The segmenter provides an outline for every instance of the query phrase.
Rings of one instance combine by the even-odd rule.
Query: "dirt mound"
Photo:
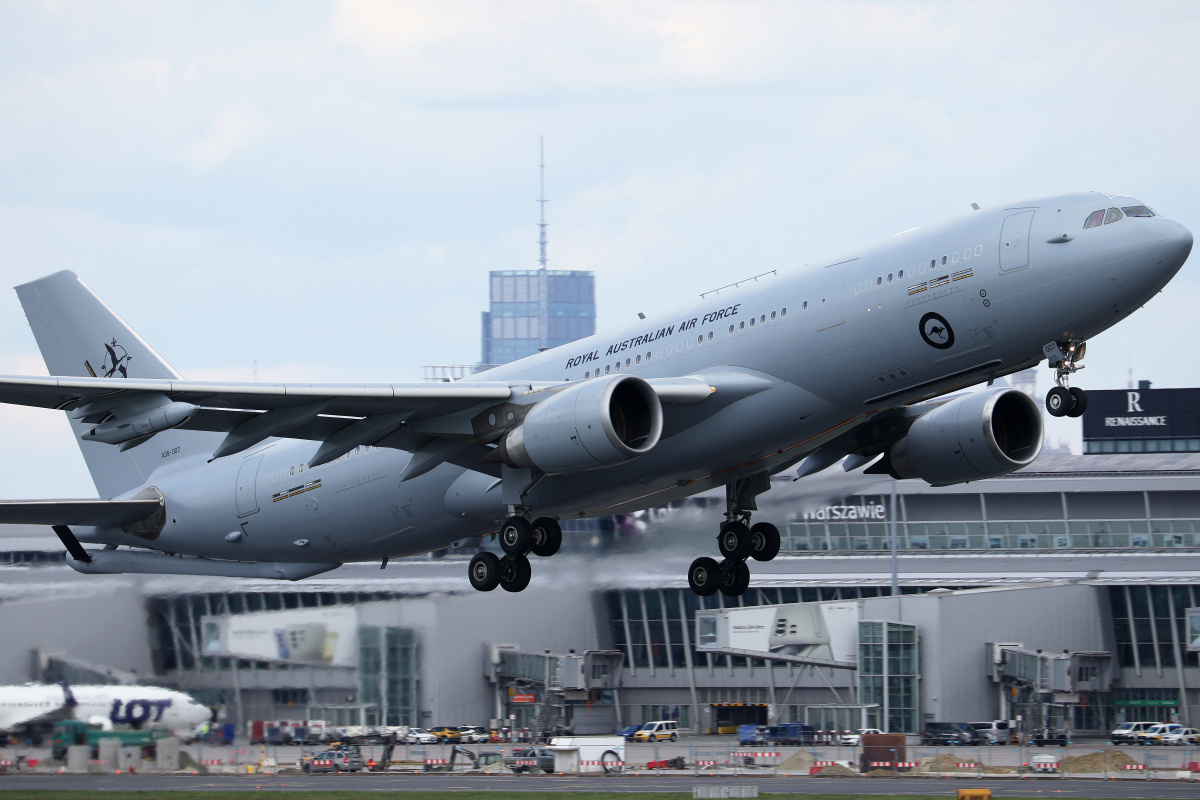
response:
[[[841,764],[835,764],[823,767],[816,775],[819,777],[858,777],[857,772]]]
[[[1098,773],[1122,771],[1124,765],[1141,764],[1121,750],[1113,749],[1089,753],[1085,755],[1067,757],[1060,762],[1060,770],[1065,773]]]
[[[812,755],[809,751],[800,750],[793,754],[779,765],[779,769],[784,771],[799,772],[807,773],[814,764],[814,760]]]

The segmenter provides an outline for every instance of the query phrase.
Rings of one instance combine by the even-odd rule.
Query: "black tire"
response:
[[[714,558],[706,557],[701,557],[694,560],[688,569],[688,582],[693,592],[701,596],[711,596],[718,591],[720,584],[720,567]]]
[[[741,522],[733,521],[722,524],[718,538],[718,544],[721,554],[727,559],[741,560],[750,556],[753,548],[749,528]]]
[[[531,577],[531,566],[527,558],[522,555],[509,555],[500,561],[499,570],[499,585],[506,591],[516,593],[523,591],[529,584]]]
[[[303,768],[304,772],[311,775],[312,773],[312,768],[311,764],[306,763]]]
[[[533,544],[533,538],[532,525],[523,517],[515,515],[506,518],[503,522],[499,534],[500,545],[504,552],[510,555],[524,555],[529,552]]]
[[[540,557],[549,557],[555,555],[560,548],[562,541],[562,531],[558,522],[552,518],[544,517],[533,520],[532,531],[533,543],[531,547],[531,552]]]
[[[1074,401],[1069,390],[1060,386],[1055,386],[1048,391],[1046,398],[1046,407],[1051,416],[1060,417],[1066,415],[1073,405]]]
[[[672,743],[673,742],[677,741],[677,734],[673,732],[670,735],[669,739]]]
[[[1070,417],[1081,417],[1087,409],[1087,396],[1085,391],[1077,387],[1073,387],[1069,389],[1073,402],[1071,407],[1067,414]]]
[[[617,752],[611,750],[607,750],[602,753],[600,761],[603,770],[606,774],[610,774],[614,772],[619,773],[622,769],[618,762],[621,760]],[[612,765],[610,768],[610,762]]]
[[[720,564],[721,578],[720,591],[727,596],[740,596],[747,590],[750,580],[749,568],[743,560],[727,559]]]
[[[472,587],[479,591],[486,592],[494,590],[500,583],[500,560],[495,554],[488,552],[482,552],[476,554],[471,560],[469,566],[469,577]]]
[[[777,527],[770,523],[760,522],[750,528],[751,543],[752,547],[751,556],[756,560],[762,562],[768,562],[775,558],[780,549],[781,539]]]

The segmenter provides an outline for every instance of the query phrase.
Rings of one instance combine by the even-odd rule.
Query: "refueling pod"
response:
[[[949,485],[1004,475],[1028,465],[1039,455],[1043,440],[1043,427],[1040,409],[1028,395],[1010,387],[975,392],[950,400],[918,418],[905,436],[892,446],[889,454],[893,475],[899,478],[920,478],[935,486]]]
[[[536,468],[548,474],[565,474],[618,464],[649,452],[657,443],[662,433],[662,412],[660,400],[652,387],[644,380],[631,375],[616,375],[590,380],[567,387],[535,405],[525,417],[521,424],[506,434],[499,444],[499,457],[507,463],[518,468]]]

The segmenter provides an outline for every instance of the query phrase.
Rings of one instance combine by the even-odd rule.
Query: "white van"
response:
[[[678,722],[673,720],[647,722],[638,730],[634,734],[633,741],[639,742],[664,741],[662,740],[676,741],[678,737]]]
[[[981,744],[992,745],[1002,745],[1010,743],[1015,732],[1015,722],[1006,720],[994,720],[983,722],[972,722],[966,723],[976,731]]]
[[[1143,721],[1139,722],[1127,722],[1120,725],[1110,733],[1110,742],[1115,745],[1136,743],[1139,735],[1158,723],[1149,721]]]

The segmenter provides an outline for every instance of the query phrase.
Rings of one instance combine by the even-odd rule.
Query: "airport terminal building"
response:
[[[1075,734],[1102,734],[1121,721],[1173,719],[1200,726],[1200,638],[1188,610],[1200,608],[1200,459],[1186,443],[1118,453],[1089,446],[1085,455],[1044,455],[1023,471],[1001,478],[944,488],[833,469],[796,482],[778,475],[754,518],[777,522],[784,537],[781,555],[769,564],[752,563],[752,586],[742,597],[697,597],[686,587],[686,566],[697,555],[712,555],[724,496],[703,496],[608,525],[579,523],[557,557],[535,560],[532,584],[522,594],[478,594],[467,584],[465,555],[346,567],[299,583],[174,576],[83,576],[66,568],[50,530],[19,528],[0,540],[0,623],[8,644],[0,656],[0,683],[45,679],[67,669],[76,680],[105,675],[180,687],[222,707],[229,721],[327,719],[335,723],[567,725],[584,734],[667,717],[696,732],[726,730],[739,723],[810,719],[834,727],[869,726],[916,733],[924,722],[1026,718],[1068,725]],[[728,609],[755,610],[782,632],[782,605],[804,629],[787,647],[735,648],[707,623]],[[1120,431],[1151,427],[1155,441],[1172,441],[1166,426],[1125,426]]]

